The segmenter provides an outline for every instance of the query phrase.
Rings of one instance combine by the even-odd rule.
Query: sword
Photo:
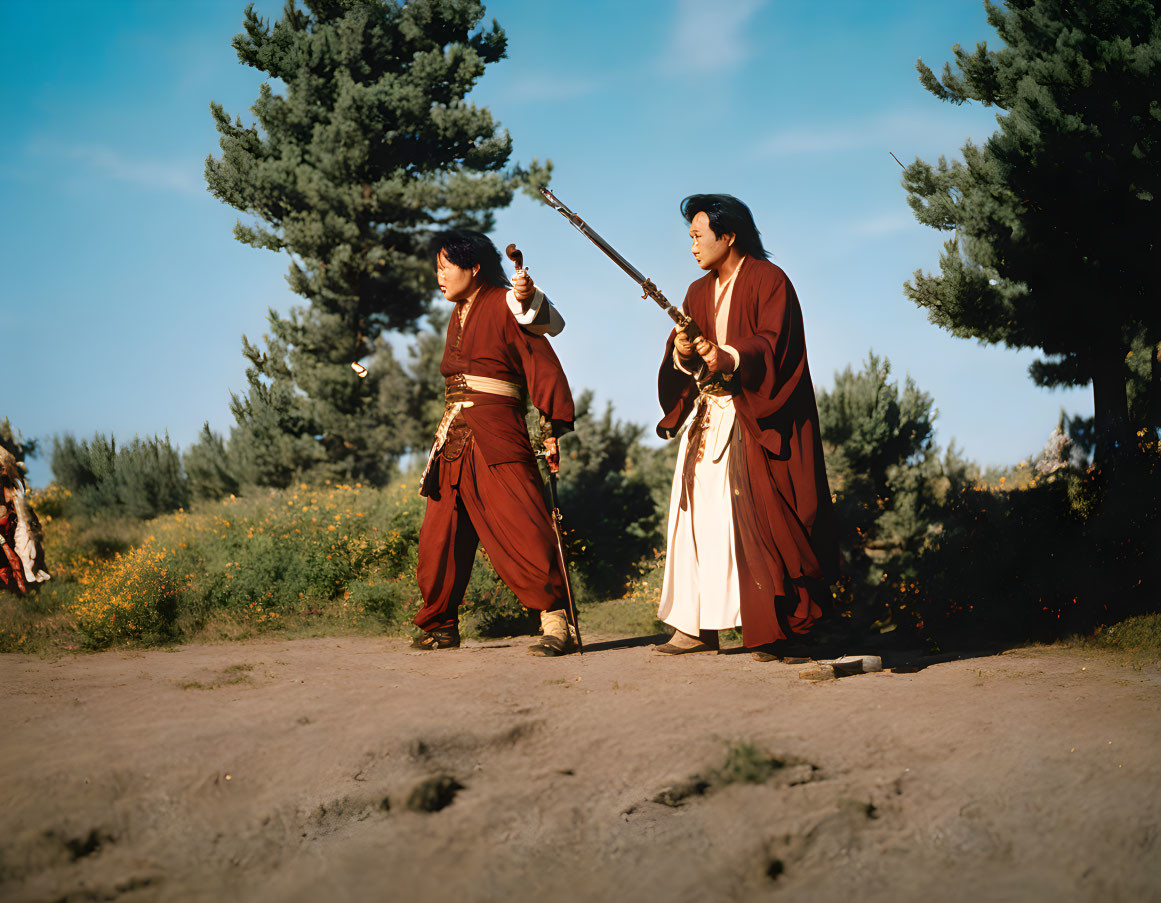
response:
[[[541,433],[544,446],[538,457],[543,457],[549,469],[549,487],[552,509],[551,516],[557,547],[558,559],[562,572],[566,596],[566,614],[570,627],[576,638],[578,653],[583,655],[583,645],[580,633],[577,612],[572,592],[565,554],[561,525],[563,517],[559,505],[557,490],[557,474],[559,470],[559,449],[556,438],[550,434],[551,426],[542,415],[541,422]]]
[[[579,231],[591,241],[640,286],[644,293],[641,298],[652,298],[691,340],[702,334],[696,323],[668,301],[652,280],[647,278],[618,252],[580,217],[566,206],[547,188],[541,188],[540,192],[548,205],[559,212]]]

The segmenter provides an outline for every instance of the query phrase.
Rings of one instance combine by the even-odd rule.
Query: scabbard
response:
[[[557,479],[555,473],[549,472],[549,487],[552,510],[551,514],[558,555],[558,559],[562,574],[566,596],[566,616],[576,637],[578,653],[583,655],[583,644],[579,628],[578,614],[573,596],[561,528],[562,517],[557,496]]]

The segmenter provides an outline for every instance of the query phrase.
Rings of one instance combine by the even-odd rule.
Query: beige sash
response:
[[[463,409],[474,406],[474,402],[465,397],[468,393],[497,395],[512,398],[520,398],[522,390],[519,385],[498,379],[467,374],[458,374],[449,378],[445,388],[446,398],[445,410],[436,432],[433,444],[420,480],[421,491],[432,464],[447,439],[448,432],[452,424]]]

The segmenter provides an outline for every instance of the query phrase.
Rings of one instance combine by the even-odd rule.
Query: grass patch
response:
[[[738,743],[729,748],[725,762],[714,774],[714,781],[719,787],[734,783],[746,783],[757,784],[764,783],[779,769],[787,765],[786,761],[769,756],[756,746],[748,743]]]
[[[178,686],[184,690],[212,690],[221,687],[241,684],[250,682],[251,674],[255,666],[251,664],[234,664],[226,667],[213,679],[208,682],[196,681],[181,682]]]
[[[668,627],[656,618],[658,604],[656,599],[626,598],[612,601],[592,603],[581,606],[578,612],[582,636],[601,635],[621,637],[651,635],[670,631]]]
[[[1117,624],[1102,629],[1091,639],[1091,644],[1097,647],[1161,658],[1161,613],[1150,613],[1129,618]]]
[[[774,757],[752,743],[739,742],[730,745],[722,765],[695,775],[664,790],[653,798],[653,802],[672,807],[680,807],[690,798],[714,792],[732,784],[763,784],[778,776],[783,784],[790,786],[808,782],[817,769],[813,765],[795,757]]]
[[[1161,668],[1161,613],[1149,613],[1131,617],[1112,625],[1100,627],[1094,634],[1086,636],[1074,636],[1057,645],[1081,653],[1106,652],[1118,657],[1138,670],[1150,666]]]

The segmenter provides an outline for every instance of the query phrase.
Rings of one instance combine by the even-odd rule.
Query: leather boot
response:
[[[540,612],[542,635],[528,649],[529,654],[539,656],[557,656],[565,654],[574,646],[567,618],[563,610]]]

